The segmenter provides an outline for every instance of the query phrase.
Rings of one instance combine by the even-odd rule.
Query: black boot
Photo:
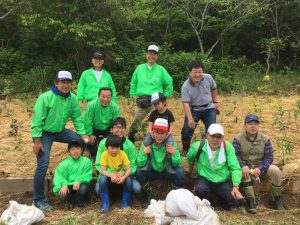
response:
[[[257,210],[256,209],[256,203],[254,189],[252,183],[253,182],[247,182],[243,183],[245,195],[246,195],[247,207],[247,212],[252,214],[256,214]]]
[[[282,202],[281,195],[281,186],[275,186],[271,184],[270,186],[271,192],[274,208],[275,210],[279,210],[281,211],[285,210],[285,209]]]
[[[145,185],[143,185],[142,191],[143,197],[142,208],[146,209],[150,204],[151,198],[152,200],[152,195],[150,189],[150,185],[148,181]]]
[[[188,151],[190,146],[191,138],[183,138],[182,136],[182,150],[181,155],[184,156],[186,155]]]
[[[139,131],[135,130],[130,130],[128,134],[128,139],[133,143],[135,143],[135,134]]]
[[[166,157],[166,172],[169,174],[175,175],[176,173],[176,172],[172,166],[171,158],[170,157]]]
[[[152,167],[151,164],[151,160],[150,155],[147,159],[146,165],[140,169],[143,171],[150,171]]]

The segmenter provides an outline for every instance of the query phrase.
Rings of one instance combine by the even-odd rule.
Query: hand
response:
[[[38,155],[40,151],[43,151],[43,146],[41,138],[37,138],[35,139],[34,140],[33,151],[36,156]]]
[[[111,182],[113,183],[117,183],[118,182],[120,178],[116,176],[118,175],[115,173],[111,173],[110,178],[111,178]]]
[[[81,135],[81,137],[84,143],[88,143],[89,141],[89,137],[86,135]]]
[[[167,144],[166,147],[166,151],[172,155],[174,155],[176,152],[176,150],[174,146],[172,145]]]
[[[250,179],[250,174],[249,167],[248,166],[244,166],[243,168],[242,166],[242,175],[246,180]]]
[[[74,182],[73,186],[73,190],[78,191],[80,188],[80,183],[78,182]]]
[[[260,169],[259,168],[255,168],[255,170],[254,168],[252,174],[257,177],[259,177],[261,173]]]
[[[63,197],[67,196],[67,195],[69,192],[68,186],[66,185],[65,185],[60,189],[59,194],[62,198]]]
[[[189,128],[194,129],[195,129],[195,123],[194,119],[190,119],[189,121],[188,119],[188,124]]]
[[[96,137],[94,135],[90,135],[89,137],[89,141],[93,146],[95,143]]]
[[[119,178],[125,175],[125,171],[121,171],[117,173],[116,174],[118,178]]]
[[[146,146],[145,148],[144,146],[143,153],[145,155],[149,154],[153,151],[152,150],[151,146]]]
[[[123,184],[125,180],[125,179],[124,175],[123,177],[120,177],[119,182],[118,180],[117,184]]]
[[[244,198],[240,192],[239,191],[237,187],[235,186],[233,186],[231,193],[234,198],[237,199],[243,199]]]
[[[214,103],[215,107],[216,114],[219,115],[220,113],[220,111],[217,103]]]

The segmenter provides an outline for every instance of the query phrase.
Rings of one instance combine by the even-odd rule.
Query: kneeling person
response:
[[[100,179],[100,186],[99,184],[100,192],[100,198],[102,202],[102,207],[99,212],[108,212],[110,205],[108,189],[108,186],[112,183],[120,185],[123,185],[123,191],[121,203],[121,208],[128,208],[131,196],[132,183],[132,179],[130,176],[131,170],[130,166],[130,162],[127,157],[126,153],[120,150],[122,145],[122,138],[117,135],[112,134],[108,136],[106,142],[106,146],[107,150],[101,155],[100,166],[101,164],[102,175]],[[122,168],[125,168],[125,173],[119,173]],[[110,174],[107,169],[116,171]]]
[[[199,141],[194,143],[186,156],[191,167],[193,165],[196,158],[197,164],[197,169],[198,177],[195,184],[195,194],[200,198],[210,200],[210,195],[212,191],[215,194],[220,198],[223,208],[226,210],[243,205],[245,202],[243,197],[239,191],[239,185],[241,181],[242,175],[241,169],[237,160],[234,149],[231,143],[227,141],[224,141],[224,130],[222,126],[218,124],[211,124],[208,129],[205,142]]]
[[[154,180],[171,180],[174,187],[182,187],[184,180],[184,173],[183,169],[179,167],[182,163],[182,159],[179,152],[176,142],[173,143],[173,145],[164,144],[165,139],[167,138],[168,132],[168,121],[161,118],[155,120],[153,127],[153,134],[154,142],[149,146],[145,147],[143,143],[141,145],[137,160],[138,167],[136,172],[136,176],[139,182],[142,184],[145,201],[142,206],[145,208],[150,204],[151,196],[152,198],[149,188],[149,181]],[[166,167],[168,160],[172,167],[175,172],[174,174],[168,173]],[[150,159],[151,167],[149,170],[145,170],[141,169],[146,165],[148,159]]]
[[[89,185],[92,179],[92,165],[91,160],[87,158],[82,156],[83,149],[81,143],[73,139],[68,145],[68,150],[70,155],[64,160],[58,164],[54,174],[53,185],[54,186],[53,191],[56,194],[62,197],[66,197],[68,209],[72,209],[76,203],[79,208],[85,207],[85,197],[89,189]]]

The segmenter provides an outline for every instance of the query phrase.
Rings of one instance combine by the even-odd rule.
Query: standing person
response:
[[[189,66],[189,77],[184,83],[181,88],[181,92],[183,107],[185,114],[185,118],[183,127],[181,133],[182,147],[183,145],[182,155],[186,155],[190,146],[191,139],[193,135],[196,125],[200,119],[204,123],[206,132],[211,123],[216,123],[216,110],[218,106],[217,95],[217,86],[214,80],[210,74],[204,73],[204,66],[202,62],[198,61],[192,61]]]
[[[89,186],[92,179],[92,165],[91,160],[87,158],[82,156],[83,148],[80,142],[73,140],[68,145],[69,156],[66,159],[59,163],[55,170],[53,182],[53,192],[61,197],[66,197],[68,209],[73,209],[76,203],[79,208],[84,208],[86,203],[85,197],[89,190]]]
[[[234,148],[229,141],[224,141],[224,130],[222,126],[218,124],[211,124],[207,131],[205,143],[198,141],[194,143],[186,156],[191,169],[196,159],[197,172],[198,176],[195,185],[195,194],[200,198],[210,200],[210,194],[214,193],[221,199],[222,206],[225,210],[229,210],[232,208],[244,205],[245,201],[242,195],[239,191],[239,186],[242,176],[242,172],[236,157]]]
[[[94,161],[97,152],[99,141],[100,143],[101,139],[107,137],[110,133],[111,124],[114,119],[120,116],[120,110],[119,105],[112,101],[112,89],[108,87],[102,87],[98,92],[98,98],[88,103],[84,116],[84,122],[86,133],[89,137],[89,142],[87,146],[90,153]]]
[[[37,158],[37,165],[34,177],[34,184],[33,201],[34,205],[44,211],[51,210],[52,208],[45,199],[44,192],[44,182],[50,159],[50,154],[52,143],[55,142],[69,143],[70,141],[75,140],[82,143],[82,139],[86,141],[88,138],[85,134],[85,130],[81,114],[81,110],[76,96],[70,92],[72,84],[72,76],[70,72],[66,71],[59,71],[56,77],[54,84],[50,90],[40,95],[37,100],[34,109],[34,114],[31,125],[31,133],[33,140],[33,151]],[[77,133],[65,128],[65,126],[69,118],[71,118],[74,124]]]
[[[137,163],[138,167],[136,172],[136,176],[138,180],[142,185],[142,189],[144,197],[144,201],[142,205],[143,208],[147,208],[150,203],[152,196],[150,190],[149,181],[156,180],[171,180],[173,188],[179,188],[183,186],[184,180],[184,171],[180,166],[183,161],[180,155],[176,142],[172,143],[174,145],[164,144],[165,139],[167,138],[168,132],[168,121],[161,118],[155,120],[153,127],[153,134],[154,142],[149,146],[145,147],[143,143],[141,145],[140,150],[138,154]],[[176,173],[170,174],[166,169],[166,163],[168,155],[170,156],[171,164]],[[146,165],[148,158],[150,158],[151,166],[150,170],[141,170]]]
[[[120,136],[122,139],[122,143],[121,150],[123,150],[126,154],[130,162],[131,171],[130,175],[133,181],[132,191],[137,194],[139,194],[141,190],[141,186],[139,182],[135,179],[135,175],[137,166],[136,162],[137,156],[137,152],[136,147],[129,139],[125,137],[126,127],[126,122],[124,118],[120,117],[119,117],[112,121],[111,130],[112,134]],[[106,151],[106,147],[105,145],[107,138],[103,138],[99,144],[96,158],[95,162],[95,166],[99,173],[99,176],[98,181],[95,187],[95,190],[98,195],[100,191],[99,185],[100,185],[101,172],[102,174],[100,162],[102,153]],[[125,171],[122,169],[121,171],[117,173],[117,175],[121,175]],[[117,172],[115,171],[108,171],[112,173]]]
[[[156,92],[162,92],[167,98],[171,96],[173,92],[173,80],[172,78],[164,67],[156,63],[158,56],[159,48],[155,45],[148,46],[146,55],[147,63],[141,64],[136,68],[131,79],[130,88],[130,97],[136,97],[136,106],[134,119],[129,130],[128,138],[134,143],[135,141],[135,135],[138,131],[138,127],[141,123],[145,117],[151,110],[151,95]]]
[[[78,100],[82,101],[83,100],[91,101],[97,99],[99,90],[102,87],[110,87],[112,90],[112,100],[117,103],[116,91],[114,83],[111,76],[103,67],[104,62],[105,58],[105,54],[100,51],[98,51],[93,54],[93,57],[91,61],[93,66],[93,67],[87,70],[86,70],[82,73],[78,84],[77,93]]]
[[[238,159],[239,163],[242,168],[242,176],[243,174],[242,182],[243,186],[246,196],[248,207],[248,212],[254,214],[256,213],[256,206],[255,195],[253,185],[253,179],[260,179],[258,178],[267,179],[270,181],[270,188],[275,210],[284,210],[282,203],[281,197],[282,179],[282,174],[280,169],[276,166],[272,165],[273,159],[273,149],[272,145],[268,136],[263,133],[259,132],[260,125],[260,121],[258,115],[250,114],[245,117],[245,131],[238,134],[234,139],[233,144],[235,148],[236,155]]]
[[[121,208],[128,208],[131,197],[132,181],[130,174],[131,170],[130,166],[130,162],[125,152],[120,150],[122,143],[122,138],[117,135],[112,134],[107,138],[105,146],[107,150],[102,154],[100,162],[102,174],[99,187],[100,189],[100,198],[102,203],[102,207],[99,212],[105,212],[109,211],[110,206],[109,195],[109,186],[112,184],[123,185],[123,191],[121,203]],[[117,173],[123,168],[125,168],[125,173],[117,175]],[[117,171],[115,173],[110,173],[109,170]]]

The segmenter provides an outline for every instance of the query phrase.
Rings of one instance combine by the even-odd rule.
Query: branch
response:
[[[1,20],[8,16],[14,9],[14,6],[13,8],[8,11],[8,12],[1,16],[0,15],[0,20]]]

